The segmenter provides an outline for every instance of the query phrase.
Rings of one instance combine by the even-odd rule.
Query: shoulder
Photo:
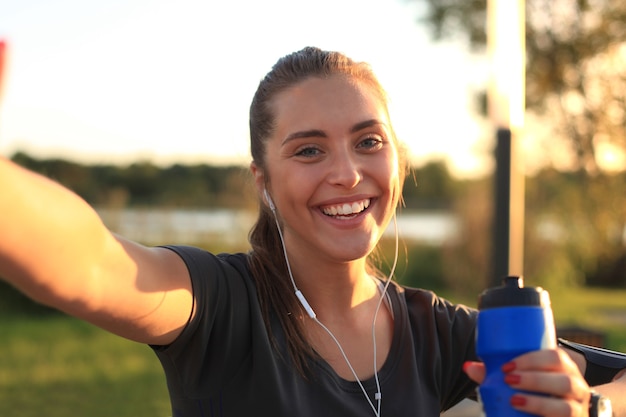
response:
[[[399,286],[406,300],[408,312],[410,316],[424,318],[429,317],[438,321],[444,320],[451,323],[456,322],[462,324],[474,325],[477,317],[478,310],[462,304],[454,303],[430,290],[403,286]]]
[[[248,268],[248,261],[249,255],[244,253],[230,253],[214,254],[202,248],[197,247],[176,245],[163,247],[177,253],[187,266],[191,280],[191,288],[193,296],[193,311],[181,335],[174,345],[181,349],[193,340],[205,346],[209,338],[218,338],[230,332],[244,333],[249,331],[250,312],[258,310],[255,285]]]
[[[166,246],[165,248],[172,250],[182,258],[189,272],[195,307],[195,315],[206,313],[210,310],[220,306],[228,311],[228,303],[240,301],[240,303],[245,299],[254,299],[256,292],[254,281],[249,266],[249,255],[244,253],[228,253],[214,254],[202,248],[177,245],[179,246]]]
[[[216,255],[204,249],[199,247],[180,245],[169,245],[163,247],[174,252],[181,257],[188,269],[192,278],[204,277],[208,274],[215,273],[219,274],[220,272],[228,274],[236,271],[242,275],[249,275],[249,255],[244,253],[221,253]]]
[[[470,312],[477,312],[477,310],[464,304],[455,303],[435,293],[434,291],[420,288],[409,287],[401,285],[397,285],[405,296],[407,302],[421,304],[426,304],[432,306],[441,306],[447,308],[458,309]]]

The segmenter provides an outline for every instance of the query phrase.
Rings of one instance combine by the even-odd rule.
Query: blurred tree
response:
[[[624,190],[626,190],[626,172],[618,173],[599,173],[595,175],[582,177],[579,172],[559,172],[552,168],[545,168],[527,181],[527,213],[531,227],[526,230],[527,241],[526,250],[528,273],[542,277],[546,286],[548,281],[553,285],[583,284],[613,287],[626,287],[626,252],[625,247],[626,235]]]
[[[31,170],[42,174],[73,190],[93,206],[112,208],[123,208],[127,206],[152,206],[190,208],[251,208],[256,202],[256,195],[247,168],[240,166],[214,166],[205,164],[191,165],[176,164],[166,167],[160,167],[148,161],[137,162],[126,166],[104,165],[85,165],[62,159],[38,159],[22,152],[17,152],[10,158],[15,162]]]
[[[458,188],[458,183],[452,176],[445,161],[441,160],[432,160],[419,167],[414,167],[411,174],[407,176],[403,189],[403,196],[407,209],[451,210]]]
[[[160,192],[161,188],[160,181],[161,177],[159,168],[150,162],[137,162],[132,164],[123,170],[123,176],[124,182],[131,196],[132,202],[139,205],[145,205],[154,204],[156,198],[156,194]]]
[[[92,169],[80,164],[62,159],[56,158],[42,160],[33,158],[26,154],[18,151],[11,159],[21,165],[32,170],[40,173],[56,181],[73,190],[79,195],[86,200],[92,201],[97,199],[98,194],[102,191],[99,183],[95,181],[92,175]]]
[[[626,167],[626,3],[622,0],[526,0],[526,82],[527,130],[537,137],[541,150],[535,156],[546,165],[572,173],[570,179],[574,184],[566,198],[558,192],[559,199],[550,199],[540,183],[534,184],[527,198],[528,247],[549,216],[560,224],[568,258],[574,270],[583,274],[588,283],[626,286],[626,196],[623,172]],[[421,0],[426,6],[421,22],[427,24],[436,39],[465,35],[470,45],[477,50],[484,50],[486,43],[486,0]],[[562,180],[561,185],[571,185]]]
[[[489,285],[490,273],[489,257],[491,246],[490,238],[492,227],[491,221],[493,209],[491,202],[493,189],[492,184],[486,179],[475,179],[477,180],[466,181],[461,192],[455,202],[454,209],[458,222],[459,232],[456,239],[445,243],[442,249],[442,265],[443,279],[446,286],[454,292],[468,294],[477,294]]]

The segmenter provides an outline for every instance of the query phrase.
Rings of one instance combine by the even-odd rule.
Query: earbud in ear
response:
[[[263,192],[263,193],[266,200],[271,210],[274,211],[275,209],[274,203],[273,202],[269,194],[265,188]]]

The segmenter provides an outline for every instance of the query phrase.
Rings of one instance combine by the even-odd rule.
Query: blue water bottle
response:
[[[486,377],[479,389],[479,398],[486,417],[528,417],[530,414],[517,411],[510,406],[510,398],[516,391],[504,382],[504,375],[501,371],[501,366],[519,355],[535,350],[556,348],[556,339],[554,321],[548,292],[539,287],[524,287],[523,277],[510,276],[503,279],[503,285],[485,290],[479,297],[478,306],[479,310],[476,339],[477,354],[486,365]]]

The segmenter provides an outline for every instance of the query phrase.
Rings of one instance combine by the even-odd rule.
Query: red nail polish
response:
[[[504,380],[507,384],[511,385],[515,385],[519,384],[521,380],[521,376],[518,374],[507,374],[504,376]]]
[[[501,368],[502,372],[507,373],[512,371],[516,369],[516,365],[515,362],[508,362],[508,363],[503,364]]]
[[[510,399],[510,404],[515,407],[521,407],[525,406],[527,402],[526,398],[518,395],[513,395]]]

